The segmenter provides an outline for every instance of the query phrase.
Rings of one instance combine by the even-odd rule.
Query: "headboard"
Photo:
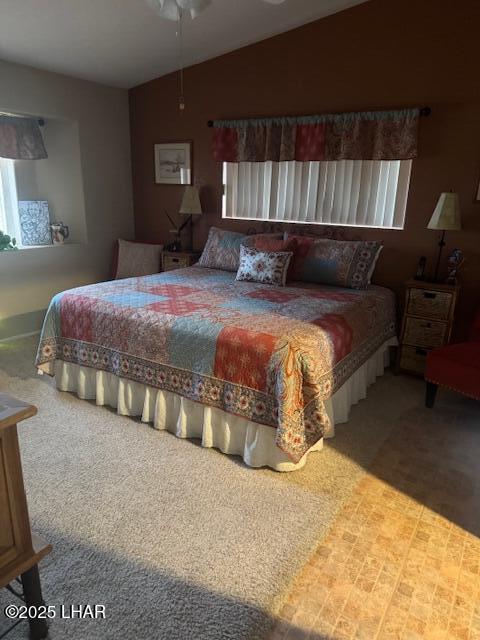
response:
[[[344,227],[329,225],[317,225],[314,229],[309,225],[294,225],[288,225],[288,232],[297,235],[307,235],[336,240],[346,240],[344,241],[360,240],[361,238],[352,233],[351,227]],[[286,230],[284,222],[262,222],[259,229],[253,226],[248,228],[246,234],[251,235],[259,233],[282,233]]]

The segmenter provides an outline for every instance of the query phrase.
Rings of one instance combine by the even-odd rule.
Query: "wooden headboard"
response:
[[[294,224],[290,225],[286,228],[284,222],[262,222],[259,228],[253,226],[248,228],[247,234],[252,235],[260,233],[283,233],[286,229],[290,234],[301,235],[316,236],[320,238],[324,238],[336,240],[351,240],[362,240],[359,236],[355,235],[353,227],[345,227],[329,225],[318,225],[313,231],[311,226]]]

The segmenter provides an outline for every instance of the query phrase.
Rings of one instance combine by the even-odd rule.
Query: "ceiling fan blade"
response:
[[[199,14],[212,4],[212,0],[146,0],[147,4],[161,17],[169,20],[176,21],[180,19],[181,12],[185,11],[189,11],[192,19],[196,18]],[[263,0],[266,2],[276,5],[282,4],[286,0]]]
[[[189,11],[193,20],[196,17],[211,4],[211,0],[145,0],[148,4],[160,17],[174,21],[178,21],[180,17],[180,12],[184,12]]]
[[[180,16],[179,8],[175,0],[146,0],[147,4],[162,18],[174,21],[178,21]]]
[[[197,15],[204,10],[211,4],[211,0],[177,0],[177,4],[179,5],[182,10],[188,10],[192,13],[192,17],[194,17],[193,14]]]

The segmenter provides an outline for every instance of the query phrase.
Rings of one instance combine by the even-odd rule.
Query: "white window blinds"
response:
[[[223,163],[224,194],[223,199],[223,217],[256,220],[262,220],[400,229],[404,227],[405,214],[412,160],[386,161],[358,160],[340,160],[342,161]]]
[[[18,216],[18,206],[14,162],[13,160],[9,159],[0,158],[0,230],[9,235],[15,236],[18,243],[20,236],[19,232],[20,230]]]

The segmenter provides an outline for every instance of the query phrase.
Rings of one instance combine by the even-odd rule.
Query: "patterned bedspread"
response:
[[[386,340],[395,334],[394,295],[389,289],[373,286],[363,291],[302,283],[284,287],[235,281],[235,273],[196,267],[153,275],[86,286],[59,293],[51,301],[42,332],[36,362],[47,373],[53,374],[56,359],[99,369],[158,388],[169,390],[191,399],[275,428],[277,444],[295,463],[323,434],[329,422],[323,403]]]

